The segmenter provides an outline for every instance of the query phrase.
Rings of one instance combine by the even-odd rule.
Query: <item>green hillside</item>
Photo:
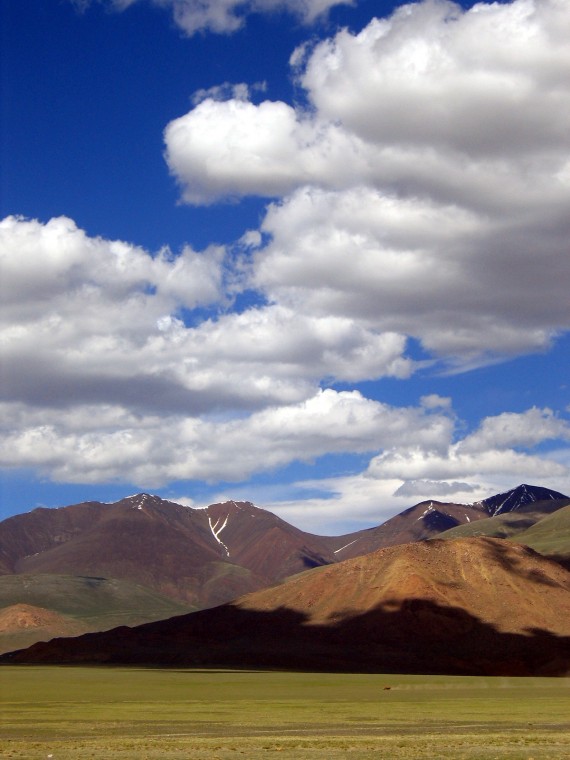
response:
[[[434,538],[452,539],[484,536],[509,539],[529,529],[545,517],[544,513],[536,512],[521,514],[515,512],[500,515],[457,526],[439,534]]]
[[[559,510],[537,522],[532,526],[517,535],[513,540],[526,545],[546,556],[570,559],[570,505]]]
[[[163,619],[188,612],[193,609],[176,602],[146,587],[114,579],[46,574],[42,575],[12,575],[0,576],[0,609],[16,604],[26,604],[48,609],[84,622],[95,631],[122,625],[136,625],[147,621]]]

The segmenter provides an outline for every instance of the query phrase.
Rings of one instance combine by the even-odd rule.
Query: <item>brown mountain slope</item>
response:
[[[249,591],[264,587],[288,575],[318,565],[334,561],[334,554],[320,538],[303,532],[270,513],[243,501],[212,505],[205,509],[191,509],[144,493],[111,504],[87,503],[59,509],[40,509],[5,520],[0,525],[0,555],[4,574],[60,574],[116,578],[144,585],[170,597],[198,607],[207,607],[225,602]]]
[[[334,552],[330,548],[327,538],[307,533],[291,525],[269,511],[259,508],[248,502],[230,502],[214,504],[202,510],[206,515],[211,526],[226,553],[226,559],[247,568],[258,576],[275,581],[313,567],[335,562]]]
[[[282,607],[305,614],[310,624],[326,624],[365,613],[377,608],[398,609],[413,599],[428,600],[442,608],[460,608],[500,631],[523,633],[535,627],[559,635],[570,635],[570,575],[566,570],[522,546],[489,538],[450,541],[434,540],[392,547],[294,578],[277,588],[266,589],[246,596],[234,603],[241,608],[270,612]]]
[[[247,595],[233,603],[133,629],[121,628],[102,634],[91,634],[70,640],[58,640],[1,658],[5,662],[84,663],[136,663],[199,666],[268,667],[385,672],[505,674],[570,674],[570,573],[524,547],[496,539],[478,538],[452,541],[433,541],[394,547],[332,566],[309,571],[274,588]]]
[[[71,629],[75,632],[84,632],[84,628],[79,622],[68,617],[43,608],[25,604],[17,604],[0,610],[0,634],[50,628],[55,631],[54,635],[63,635]]]
[[[489,516],[482,505],[467,505],[429,500],[413,506],[376,527],[334,538],[334,547],[336,559],[341,561],[366,554],[381,548],[428,539],[457,526],[481,521]]]
[[[272,513],[245,502],[229,502],[211,505],[205,509],[192,509],[143,493],[111,504],[91,502],[58,509],[39,509],[9,519],[0,524],[0,554],[3,573],[98,575],[136,581],[178,599],[201,606],[220,603],[309,568],[333,563],[390,545],[431,537],[450,526],[485,517],[483,508],[427,501],[409,509],[379,527],[342,536],[326,537],[309,534],[289,524]],[[212,598],[212,579],[219,580],[217,594]],[[203,585],[209,585],[211,592],[204,592]]]
[[[340,537],[333,547],[337,558],[342,560],[357,556],[385,547],[437,537],[447,530],[455,537],[471,535],[496,535],[492,531],[486,532],[488,521],[492,516],[499,515],[508,518],[511,513],[519,516],[517,520],[527,516],[530,512],[536,512],[543,516],[559,509],[568,503],[568,498],[562,494],[547,488],[525,484],[520,485],[508,491],[471,504],[446,503],[432,500],[423,502],[407,509],[377,527]]]

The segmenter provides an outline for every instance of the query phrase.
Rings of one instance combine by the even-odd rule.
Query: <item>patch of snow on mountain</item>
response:
[[[434,511],[433,503],[434,502],[430,501],[428,506],[424,512],[415,520],[418,521],[425,517],[428,513]]]
[[[350,546],[358,541],[358,539],[355,539],[342,547],[334,551],[335,554],[340,552],[344,549]]]
[[[212,523],[212,518],[208,515],[208,520],[211,531],[215,539],[224,549],[228,558],[230,555],[229,550],[227,546],[223,543],[219,537],[219,535],[226,526],[228,522],[229,514],[223,523],[220,528],[217,527],[219,523],[221,518],[217,519],[214,525]]]

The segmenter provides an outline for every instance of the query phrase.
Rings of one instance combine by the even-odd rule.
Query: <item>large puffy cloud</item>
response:
[[[358,320],[366,329],[403,333],[419,339],[427,350],[461,368],[515,354],[546,349],[560,331],[570,328],[565,289],[570,273],[568,246],[570,231],[570,60],[567,43],[570,7],[564,0],[516,0],[507,4],[478,4],[466,11],[451,3],[428,0],[400,7],[390,19],[374,20],[357,35],[345,30],[312,48],[298,49],[292,58],[309,101],[306,109],[268,100],[258,105],[236,97],[220,102],[208,97],[187,114],[169,124],[165,132],[167,161],[189,203],[209,203],[219,197],[255,194],[282,198],[269,208],[262,227],[268,241],[258,254],[252,282],[271,299],[315,316],[334,315]]]
[[[556,415],[549,408],[541,409],[534,407],[523,413],[505,413],[483,420],[479,428],[461,442],[461,448],[463,452],[475,453],[493,450],[501,450],[512,447],[517,448],[529,448],[548,440],[555,440],[566,441],[570,440],[570,423]]]
[[[186,247],[177,257],[164,250],[154,257],[130,244],[89,237],[68,218],[55,219],[46,224],[10,217],[0,223],[0,258],[2,297],[0,325],[2,331],[3,393],[5,398],[43,404],[71,404],[77,401],[101,401],[109,397],[124,401],[142,396],[160,398],[161,392],[170,397],[176,396],[177,384],[172,372],[173,356],[165,356],[166,361],[161,363],[160,350],[152,350],[157,344],[165,355],[166,338],[179,321],[172,315],[182,308],[191,309],[219,301],[222,290],[222,249],[212,248],[199,254]]]
[[[462,366],[493,357],[547,348],[557,331],[570,328],[565,289],[570,273],[570,263],[561,229],[532,229],[532,222],[520,221],[513,230],[512,220],[483,218],[459,206],[438,204],[428,199],[401,199],[366,186],[338,193],[305,187],[269,209],[262,229],[272,237],[270,243],[258,253],[254,282],[271,297],[314,315],[331,314],[348,315],[370,328],[400,332],[420,338],[425,348]]]
[[[187,326],[182,319],[184,311],[210,305],[225,310],[224,282],[225,264],[223,249],[213,247],[199,254],[186,247],[177,257],[166,251],[153,257],[141,249],[122,242],[89,237],[67,218],[55,219],[46,224],[10,217],[0,223],[0,262],[3,296],[0,324],[2,339],[4,399],[50,407],[111,401],[142,413],[178,413],[240,412],[278,403],[295,403],[313,395],[322,377],[351,381],[383,376],[406,377],[413,371],[413,363],[405,358],[406,338],[399,333],[372,331],[346,317],[305,315],[285,306],[271,305],[207,319],[202,316],[195,326]]]
[[[165,250],[155,256],[127,243],[89,237],[69,219],[59,218],[46,223],[11,217],[0,223],[0,278],[3,294],[0,322],[2,362],[2,441],[0,463],[7,468],[30,467],[59,481],[99,483],[126,479],[144,489],[181,479],[236,480],[298,460],[308,461],[330,453],[375,451],[398,440],[403,445],[418,439],[431,449],[449,437],[450,419],[437,411],[446,403],[434,399],[416,408],[396,409],[363,397],[359,392],[319,391],[321,378],[352,381],[383,376],[406,378],[415,367],[405,356],[406,338],[395,332],[376,332],[347,317],[306,315],[286,305],[272,304],[239,312],[226,311],[225,276],[233,277],[222,249],[214,247],[199,253],[186,248],[176,256]],[[215,319],[200,315],[201,306],[218,310]],[[193,315],[189,325],[183,321],[184,313]]]
[[[391,187],[403,194],[427,194],[456,201],[458,196],[476,207],[494,209],[498,200],[507,208],[541,200],[544,206],[567,200],[569,183],[568,144],[570,129],[570,58],[567,45],[570,12],[565,0],[516,0],[507,4],[477,4],[467,12],[450,2],[427,0],[403,6],[389,19],[375,19],[358,35],[345,30],[313,47],[298,50],[293,58],[308,99],[308,109],[268,101],[256,106],[236,98],[223,103],[207,99],[187,115],[171,123],[165,132],[170,164],[182,182],[204,183],[203,200],[226,193],[267,195],[288,193],[293,183],[348,187],[365,179],[381,187]],[[240,169],[243,154],[252,159],[245,168],[242,186],[209,186],[222,166],[215,155],[210,141],[199,134],[207,126],[215,135],[231,137],[233,150],[222,163],[227,176]],[[277,173],[273,185],[266,184],[269,173]],[[200,184],[190,198],[201,200]],[[254,136],[258,130],[263,137],[256,146]]]
[[[371,461],[366,474],[373,478],[399,478],[405,481],[426,479],[447,481],[460,477],[483,478],[490,475],[504,477],[507,472],[511,478],[516,475],[523,477],[567,476],[566,467],[542,455],[527,453],[532,449],[547,441],[566,441],[570,439],[570,423],[554,414],[550,409],[539,409],[534,407],[523,413],[507,413],[485,418],[477,430],[456,442],[451,442],[444,452],[426,448],[417,443],[410,447],[395,447],[387,449]]]
[[[569,94],[566,76],[570,60],[567,42],[570,25],[566,0],[517,0],[504,4],[479,3],[466,13],[450,2],[428,0],[403,6],[388,20],[374,20],[357,36],[345,31],[316,47],[301,78],[320,116],[341,121],[345,127],[362,137],[380,145],[422,145],[449,153],[457,151],[465,157],[512,158],[563,151],[567,145],[570,117],[567,107]]]
[[[367,151],[361,140],[352,136],[334,124],[316,122],[299,114],[287,103],[266,101],[256,105],[242,98],[223,100],[207,97],[187,114],[169,123],[165,130],[166,158],[171,171],[181,184],[184,200],[190,203],[210,203],[220,198],[249,195],[278,196],[291,191],[304,182],[335,187],[350,185],[370,174]]]
[[[433,452],[426,452],[418,446],[405,449],[390,450],[380,455],[372,461],[367,472],[372,477],[387,479],[399,478],[409,480],[439,480],[444,481],[459,477],[482,477],[487,475],[502,476],[508,472],[511,478],[516,475],[523,478],[536,477],[543,478],[566,475],[565,469],[557,463],[550,461],[546,457],[533,456],[510,449],[493,449],[472,453],[463,451],[462,446],[453,446],[443,455]]]
[[[195,479],[214,480],[241,480],[258,471],[269,470],[296,460],[309,460],[327,453],[374,451],[388,445],[418,443],[430,450],[437,450],[449,437],[452,424],[448,416],[427,412],[421,408],[395,408],[364,398],[358,391],[338,392],[327,389],[298,404],[268,408],[241,419],[219,420],[187,417],[139,416],[117,406],[90,407],[78,405],[67,411],[32,410],[22,405],[3,405],[3,419],[12,432],[5,435],[0,450],[0,458],[4,466],[33,466],[50,473],[53,478],[73,482],[98,482],[127,479],[143,487],[162,485],[172,480]]]
[[[186,247],[179,256],[173,256],[166,248],[153,258],[141,249],[127,243],[88,237],[73,221],[64,217],[55,218],[45,224],[12,216],[0,221],[0,265],[2,269],[1,283],[4,313],[24,322],[29,310],[34,308],[37,314],[41,305],[57,302],[61,307],[77,296],[84,296],[88,305],[90,295],[96,293],[108,299],[109,304],[122,303],[134,296],[142,306],[144,296],[151,292],[158,311],[167,310],[178,304],[191,308],[219,300],[221,290],[221,250],[212,248],[204,254],[199,254]],[[144,309],[139,320],[125,320],[134,331],[141,325],[146,330]]]
[[[351,4],[351,0],[147,0],[153,4],[170,10],[177,25],[186,35],[191,36],[200,31],[207,31],[226,34],[234,32],[243,26],[248,15],[252,13],[270,13],[286,10],[306,24],[314,22],[316,18],[327,13],[331,7],[341,4]],[[142,0],[98,0],[102,3],[118,11],[124,10]],[[77,9],[84,11],[91,5],[94,0],[70,0]]]

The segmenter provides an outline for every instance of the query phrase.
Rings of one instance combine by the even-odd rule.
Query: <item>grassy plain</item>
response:
[[[0,667],[0,757],[21,760],[215,760],[282,758],[288,760],[364,760],[368,758],[399,760],[431,758],[519,760],[569,759],[570,755],[570,679],[368,675],[104,668],[10,667]]]

